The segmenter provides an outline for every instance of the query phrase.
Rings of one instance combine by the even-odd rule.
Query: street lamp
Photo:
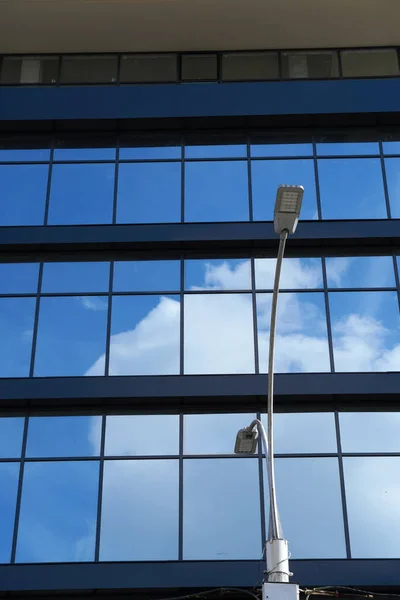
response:
[[[272,300],[269,345],[268,378],[268,428],[267,435],[261,421],[256,419],[246,428],[240,430],[237,435],[235,447],[235,453],[255,453],[258,437],[260,435],[266,459],[269,494],[269,502],[270,514],[268,540],[266,546],[267,572],[267,583],[288,583],[290,575],[288,543],[284,537],[278,511],[275,486],[273,424],[274,374],[274,358],[277,311],[281,270],[286,241],[289,234],[294,233],[298,223],[304,191],[302,186],[282,185],[278,187],[274,212],[274,230],[280,237],[276,266]],[[263,598],[269,596],[268,590],[263,585]],[[280,587],[280,593],[285,591]],[[297,585],[292,588],[298,590]]]

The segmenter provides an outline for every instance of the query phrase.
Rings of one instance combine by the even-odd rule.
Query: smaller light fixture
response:
[[[254,428],[245,428],[238,431],[235,444],[235,448],[234,450],[235,454],[254,454],[257,448],[258,431]]]
[[[290,234],[294,233],[296,229],[300,213],[304,191],[304,187],[295,185],[281,185],[278,187],[274,212],[274,227],[275,233],[280,234],[285,230]]]

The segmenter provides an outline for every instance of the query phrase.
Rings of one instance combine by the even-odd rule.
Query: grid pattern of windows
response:
[[[0,320],[2,335],[0,341],[0,377],[26,377],[259,373],[266,371],[275,259],[263,258],[182,259],[178,260],[155,260],[99,262],[0,263]],[[276,372],[340,372],[399,371],[400,338],[398,261],[395,256],[361,257],[285,258],[283,263],[276,346]]]
[[[189,415],[125,415],[94,416],[0,416],[0,452],[1,512],[0,562],[33,563],[39,562],[256,559],[261,557],[268,519],[268,500],[261,450],[256,455],[234,456],[233,447],[237,430],[248,425],[255,414]],[[277,413],[275,420],[277,488],[282,521],[291,546],[292,558],[392,558],[400,556],[399,472],[400,450],[400,413],[347,413]]]

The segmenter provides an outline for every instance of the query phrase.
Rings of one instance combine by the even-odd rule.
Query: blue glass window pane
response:
[[[300,185],[304,186],[305,190],[300,218],[304,220],[318,219],[316,198],[314,164],[313,160],[303,159],[296,160],[278,160],[252,161],[252,184],[253,210],[254,220],[273,220],[274,208],[278,186],[284,183],[290,185]]]
[[[24,418],[18,417],[0,417],[0,458],[18,458],[21,456],[23,431],[24,427]]]
[[[387,217],[380,159],[364,158],[366,159],[319,159],[318,164],[322,211],[323,219],[378,219]]]
[[[179,454],[179,417],[176,415],[113,415],[107,417],[106,429],[105,454],[113,456],[131,456],[140,455],[144,456],[157,455],[175,455]]]
[[[29,421],[26,454],[27,457],[50,457],[95,456],[99,454],[100,450],[100,439],[101,417],[97,416],[61,416],[49,417],[40,416],[36,417],[30,417]]]
[[[313,156],[313,148],[311,143],[302,143],[276,144],[270,143],[272,144],[255,144],[251,145],[251,157],[280,157],[303,156]]]
[[[179,296],[159,296],[155,295],[139,296],[128,296],[114,297],[112,307],[112,319],[109,375],[155,375],[178,374],[180,367],[180,307]]]
[[[15,513],[18,482],[20,465],[17,463],[0,463],[0,529],[1,533],[0,538],[0,563],[6,563],[10,562]]]
[[[334,143],[318,143],[316,146],[317,154],[321,156],[340,156],[363,155],[379,155],[380,153],[378,142],[360,142],[356,143],[352,142],[336,142]]]
[[[399,371],[400,331],[400,323],[397,293],[393,292],[331,292],[329,296],[334,351],[335,367],[337,372],[360,371]]]
[[[233,259],[198,259],[194,260],[185,260],[185,289],[196,290],[204,289],[205,290],[239,290],[251,288],[251,270],[250,259],[241,260]]]
[[[395,287],[393,260],[391,256],[378,256],[374,257],[349,257],[327,258],[326,263],[328,287],[337,288],[362,288]]]
[[[180,291],[180,260],[165,260],[163,261],[127,261],[114,263],[114,277],[113,288],[115,292],[128,291],[132,291],[136,292],[143,291]]]
[[[156,223],[177,222],[181,221],[181,163],[136,163],[134,164],[119,164],[117,220],[118,223]]]
[[[191,294],[185,296],[184,315],[184,368],[186,374],[220,374],[255,373],[252,294]]]
[[[394,218],[400,218],[400,158],[388,158],[390,159],[385,159],[385,163],[388,189],[390,205],[391,209],[391,216]]]
[[[41,299],[35,363],[35,376],[69,376],[100,375],[104,374],[104,359],[108,302],[107,298],[94,296],[92,297],[45,297]]]
[[[50,157],[50,149],[0,149],[0,162],[36,162],[49,161]]]
[[[0,187],[2,195],[2,210],[0,216],[0,226],[17,225],[43,225],[44,217],[48,175],[49,168],[48,165],[14,165],[6,166],[0,166]]]
[[[247,149],[245,144],[229,144],[225,145],[203,145],[195,146],[187,145],[185,148],[185,158],[191,159],[204,158],[242,158],[246,157]]]
[[[106,461],[104,471],[102,506],[100,560],[126,561],[178,560],[178,555],[179,469],[177,460],[159,460],[133,461],[126,460],[122,461]]]
[[[337,453],[336,431],[334,417],[333,413],[279,413],[274,416],[274,433],[275,443],[274,450],[277,454],[304,453]],[[266,415],[262,415],[262,420],[265,427],[267,424]]]
[[[169,146],[147,147],[125,147],[120,148],[119,158],[122,160],[130,159],[131,160],[143,160],[176,159],[180,159],[182,154],[182,150],[181,146]]]
[[[45,263],[43,268],[42,293],[74,293],[107,292],[109,287],[109,278],[110,264],[106,262],[56,262],[52,263]]]
[[[256,414],[243,414],[201,414],[185,415],[184,420],[184,452],[189,455],[198,454],[234,454],[234,448],[237,431],[249,425],[256,418]]]
[[[247,163],[239,161],[234,162],[222,161],[215,162],[200,162],[186,163],[185,168],[185,222],[235,221],[249,221],[248,185],[248,178]]]
[[[36,298],[2,298],[0,301],[0,329],[1,333],[0,344],[0,377],[27,377],[29,374],[34,320],[34,315],[36,303]]]
[[[184,539],[183,558],[187,560],[216,560],[261,559],[260,506],[258,463],[257,458],[241,459],[224,459],[214,458],[212,459],[185,459],[184,464],[183,535]]]
[[[114,183],[114,174],[115,168],[113,164],[81,164],[57,164],[53,165],[51,188],[49,215],[48,221],[50,225],[65,224],[92,224],[111,223],[113,207]]]
[[[282,263],[282,267],[280,283],[280,289],[306,289],[319,288],[323,287],[322,274],[322,267],[320,258],[285,258]],[[255,274],[256,288],[272,290],[274,285],[276,259],[255,259]]]
[[[400,141],[393,141],[389,142],[383,142],[383,153],[387,155],[395,155],[399,154],[400,156]]]
[[[115,160],[116,156],[116,148],[108,147],[99,148],[93,147],[95,148],[55,148],[53,157],[55,161],[85,161],[108,160]]]
[[[400,452],[400,412],[364,412],[350,413],[344,412],[339,415],[340,421],[341,443],[343,452]]]
[[[6,294],[37,293],[39,264],[37,263],[0,263],[0,294]]]
[[[94,561],[97,507],[99,465],[97,461],[55,461],[25,464],[17,547],[17,562],[59,562]]]
[[[330,366],[324,293],[306,293],[284,293],[280,295],[278,306],[276,343],[275,350],[275,372],[325,372],[330,371]],[[269,335],[272,294],[262,294],[257,294],[257,312],[259,363],[260,372],[267,372],[269,348]]]

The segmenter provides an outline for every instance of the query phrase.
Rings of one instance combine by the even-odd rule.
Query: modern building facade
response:
[[[270,308],[278,240],[271,223],[277,185],[298,183],[306,188],[298,231],[289,239],[282,274],[276,353],[276,459],[278,498],[285,535],[289,541],[293,579],[303,588],[349,586],[381,594],[400,590],[400,80],[398,24],[400,9],[396,1],[285,2],[172,0],[16,0],[0,3],[0,590],[3,595],[133,595],[146,599],[179,596],[217,588],[238,588],[238,596],[260,587],[264,570],[263,550],[268,528],[268,502],[262,454],[238,457],[233,454],[236,432],[257,416],[265,421]]]

